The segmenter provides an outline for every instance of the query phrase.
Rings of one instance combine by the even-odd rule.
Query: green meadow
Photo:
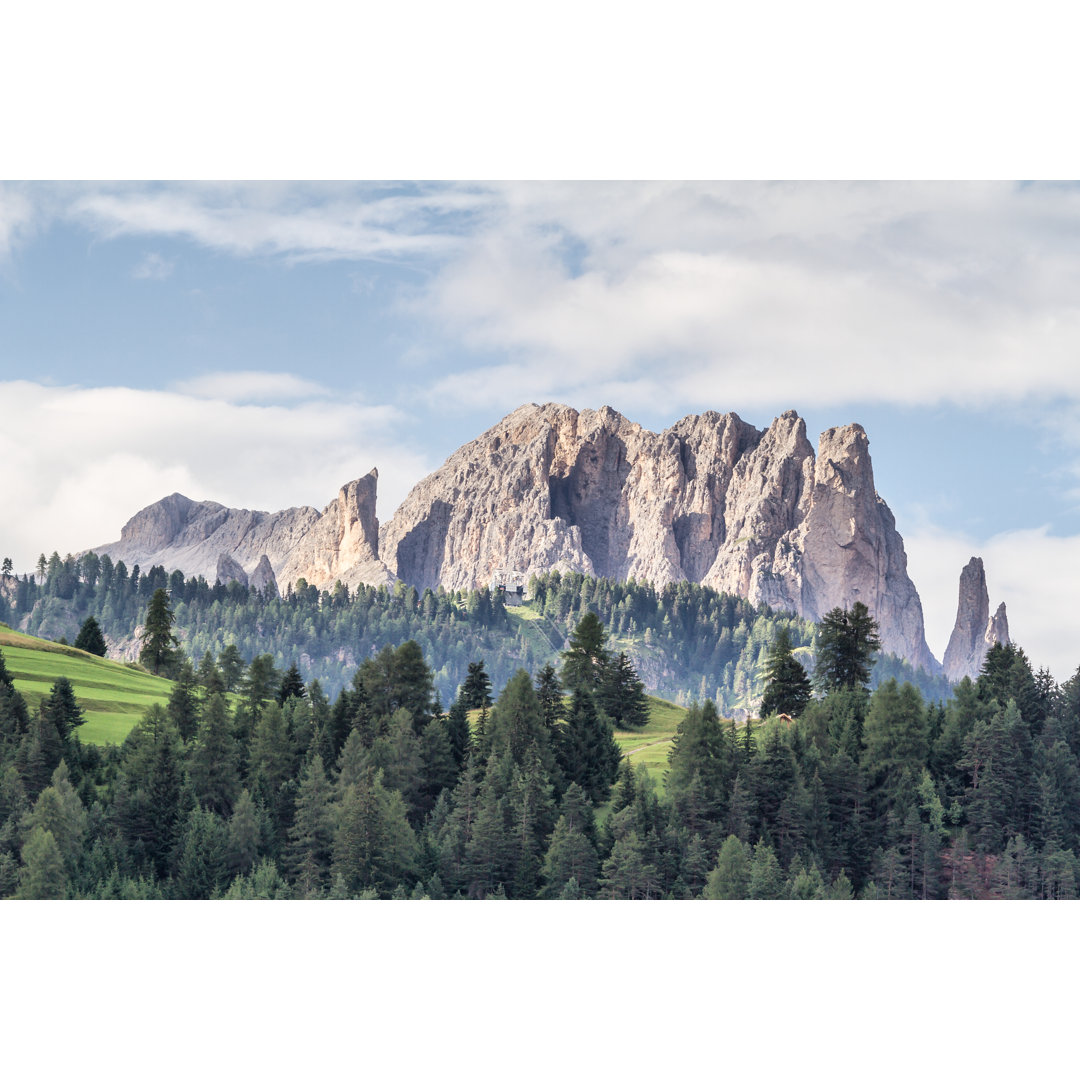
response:
[[[166,704],[172,689],[171,681],[151,675],[141,669],[98,657],[74,648],[23,634],[0,624],[0,648],[16,689],[22,694],[31,710],[47,695],[56,679],[62,676],[71,681],[78,704],[84,709],[86,723],[76,730],[81,742],[94,744],[120,743],[152,704]]]

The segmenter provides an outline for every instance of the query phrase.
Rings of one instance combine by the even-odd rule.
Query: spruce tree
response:
[[[568,649],[562,654],[562,682],[568,690],[598,691],[606,669],[611,659],[606,646],[607,635],[603,624],[597,615],[591,611],[586,613],[578,623],[570,636]]]
[[[106,656],[106,644],[101,628],[94,616],[90,615],[82,624],[74,643],[74,647],[101,657]]]
[[[762,718],[782,713],[796,717],[800,716],[812,695],[810,679],[802,665],[794,655],[789,630],[781,626],[770,649],[765,671],[766,687],[759,711]]]
[[[175,661],[178,640],[173,633],[174,614],[169,606],[169,597],[165,588],[158,588],[152,595],[147,611],[142,637],[142,646],[139,656],[139,662],[145,666],[154,674],[169,674]]]
[[[819,688],[826,693],[841,688],[854,689],[867,686],[876,654],[881,647],[877,624],[870,616],[866,605],[856,600],[850,611],[837,607],[828,612],[817,627],[815,680]]]
[[[636,729],[644,726],[649,718],[648,705],[644,684],[626,653],[621,651],[617,657],[605,664],[597,691],[597,704],[609,716],[616,727],[622,729]]]
[[[485,706],[491,706],[493,700],[491,692],[491,682],[484,668],[484,659],[469,663],[466,678],[460,689],[459,696],[467,709],[478,709]]]

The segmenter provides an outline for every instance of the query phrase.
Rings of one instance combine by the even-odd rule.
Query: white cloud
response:
[[[325,387],[316,382],[287,373],[256,371],[211,373],[174,383],[171,388],[178,393],[200,398],[205,398],[234,403],[277,401],[301,401],[316,397],[325,397],[330,393]]]
[[[1044,527],[998,533],[981,542],[969,536],[926,525],[904,536],[910,575],[921,593],[928,643],[939,660],[944,653],[956,616],[960,571],[974,554],[983,558],[992,613],[1003,600],[1007,608],[1011,638],[1025,650],[1034,667],[1048,667],[1058,682],[1072,676],[1080,665],[1080,578],[1073,569],[1080,564],[1080,536],[1054,536]]]
[[[326,506],[342,484],[379,467],[379,519],[386,520],[413,484],[431,469],[424,456],[402,445],[398,415],[393,409],[346,402],[255,405],[203,399],[176,392],[156,392],[117,388],[50,387],[21,381],[0,383],[4,422],[0,429],[0,460],[5,461],[4,502],[19,512],[0,516],[0,554],[11,556],[22,573],[30,571],[39,553],[75,551],[118,538],[122,524],[140,508],[174,491],[239,507],[276,510],[292,505]]]
[[[864,402],[984,404],[1061,395],[1080,398],[1080,244],[1080,189],[1064,186],[1019,187],[1005,184],[783,184],[659,184],[517,185],[495,188],[498,201],[461,255],[445,263],[415,307],[475,348],[487,351],[523,397],[594,398],[604,385],[641,384],[658,392],[657,405],[670,411],[703,407],[746,408],[786,402],[809,405]],[[433,391],[468,403],[485,381],[480,367],[474,376],[451,375]],[[489,378],[484,406],[498,389]]]
[[[139,262],[132,272],[134,278],[142,280],[164,280],[171,276],[175,265],[173,261],[167,259],[155,252],[150,252]]]
[[[254,184],[219,184],[207,183],[148,188],[136,185],[90,191],[72,198],[67,214],[105,236],[142,235],[178,237],[239,256],[283,256],[308,259],[355,259],[427,257],[445,254],[461,245],[456,226],[447,221],[452,216],[474,212],[486,205],[487,197],[463,187],[437,187],[388,192],[375,186]]]

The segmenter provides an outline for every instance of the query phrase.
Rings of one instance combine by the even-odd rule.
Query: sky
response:
[[[0,551],[28,571],[40,553],[75,551],[114,539],[132,513],[171,492],[257,509],[328,504],[341,484],[379,467],[379,519],[386,521],[411,486],[456,449],[524,402],[559,401],[581,409],[609,405],[656,431],[695,411],[733,411],[760,428],[791,407],[805,417],[811,441],[826,427],[859,421],[868,431],[878,491],[895,514],[926,615],[928,644],[940,659],[954,621],[959,571],[973,554],[984,558],[992,607],[1005,600],[1014,639],[1061,680],[1073,673],[1080,657],[1080,304],[1080,187],[1056,183],[668,182],[328,183],[10,183],[0,186],[0,456],[6,467]]]

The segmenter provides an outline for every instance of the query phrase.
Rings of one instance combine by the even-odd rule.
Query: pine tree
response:
[[[60,741],[66,744],[73,730],[85,722],[84,712],[77,702],[72,684],[67,678],[62,676],[57,678],[50,692],[40,705],[42,713],[55,725]]]
[[[736,767],[731,757],[731,747],[713,701],[708,698],[703,705],[693,704],[679,724],[668,755],[669,771],[666,783],[667,789],[684,823],[694,832],[721,821],[726,812],[729,788]]]
[[[467,710],[478,709],[492,704],[491,684],[490,679],[484,669],[484,660],[469,663],[466,678],[461,687],[459,695]]]
[[[228,710],[223,695],[214,694],[208,701],[190,757],[189,772],[197,796],[203,805],[219,814],[230,814],[240,788],[237,761],[237,749],[230,730]]]
[[[760,716],[765,717],[783,713],[796,717],[801,715],[812,695],[810,679],[802,665],[794,655],[789,630],[781,626],[770,650],[764,674],[767,681],[765,692],[760,706]]]
[[[821,690],[827,693],[840,688],[856,689],[867,685],[876,654],[881,647],[877,624],[870,616],[867,607],[860,601],[855,601],[850,611],[837,607],[828,612],[818,625],[816,647],[815,680]]]
[[[56,840],[48,830],[37,827],[29,835],[22,849],[23,868],[20,873],[19,896],[24,899],[63,899],[67,893],[69,881],[62,854]]]
[[[622,756],[609,723],[597,710],[591,694],[580,689],[575,690],[558,746],[558,763],[567,783],[576,782],[597,806],[606,802]]]
[[[149,669],[153,674],[167,674],[171,672],[176,656],[178,641],[172,631],[175,616],[169,605],[169,597],[165,588],[158,588],[152,595],[147,611],[142,637],[142,645],[139,656],[139,662]]]
[[[300,895],[311,896],[319,894],[328,882],[333,851],[334,819],[331,784],[325,773],[321,756],[315,755],[301,779],[297,796],[294,824],[290,830],[285,860]]]
[[[456,768],[460,769],[463,765],[471,743],[471,731],[468,720],[467,709],[459,696],[451,706],[446,722],[446,728],[450,749]]]
[[[610,661],[610,655],[605,646],[607,635],[601,620],[594,612],[587,612],[578,623],[570,636],[568,649],[562,654],[562,682],[568,690],[597,691],[601,684],[605,670]]]
[[[609,716],[617,728],[634,730],[645,725],[649,718],[648,703],[643,683],[625,652],[620,652],[614,660],[608,662],[604,668],[596,694],[599,707]]]
[[[734,835],[729,835],[721,847],[715,867],[709,875],[703,895],[706,899],[721,900],[739,900],[747,898],[750,889],[751,861],[749,848]]]
[[[307,692],[303,680],[295,663],[293,663],[283,677],[277,693],[277,701],[281,706],[291,697],[304,698]]]
[[[167,712],[182,740],[186,743],[193,738],[198,726],[199,714],[199,702],[196,689],[197,683],[194,669],[190,661],[185,658],[179,666],[174,687],[171,693],[167,707]]]
[[[90,615],[82,624],[74,643],[74,647],[103,658],[106,654],[106,644],[101,628],[94,616]]]

